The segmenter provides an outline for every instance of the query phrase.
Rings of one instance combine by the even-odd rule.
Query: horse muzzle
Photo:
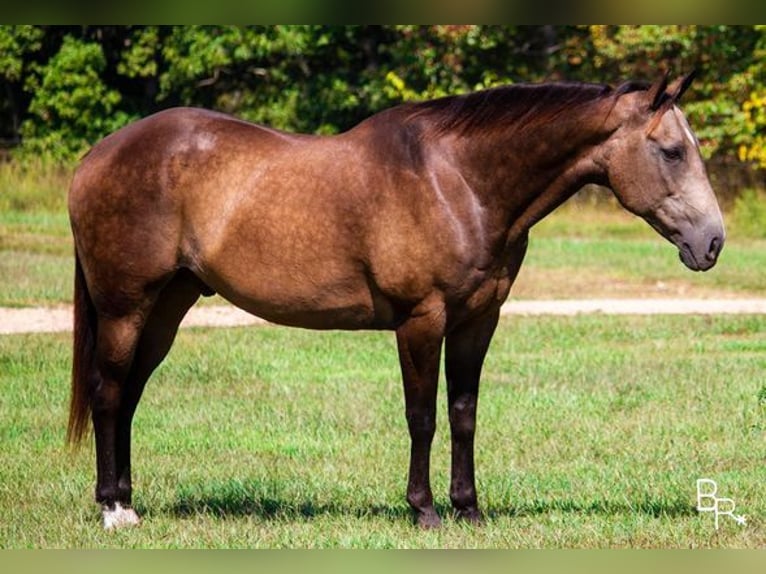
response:
[[[694,271],[706,271],[712,268],[716,263],[725,241],[725,235],[722,225],[712,225],[708,228],[681,235],[675,242],[678,248],[681,261],[690,269]]]
[[[697,201],[692,203],[683,198],[672,196],[659,203],[656,209],[649,213],[643,215],[644,219],[661,235],[667,239],[678,248],[680,258],[686,267],[694,271],[707,271],[715,265],[725,242],[725,231],[722,215],[711,191],[709,194],[701,194]]]

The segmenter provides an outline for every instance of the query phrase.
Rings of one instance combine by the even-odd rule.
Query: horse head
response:
[[[610,117],[614,122],[613,133],[604,147],[603,157],[609,185],[624,207],[643,218],[656,230],[678,248],[681,260],[689,269],[703,271],[713,267],[724,244],[725,234],[722,216],[703,163],[698,141],[677,104],[693,79],[693,72],[669,85],[667,74],[646,90],[618,91]]]

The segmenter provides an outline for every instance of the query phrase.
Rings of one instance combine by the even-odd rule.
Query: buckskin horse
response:
[[[95,437],[97,476],[95,494],[107,530],[140,522],[131,504],[131,430],[133,416],[148,377],[168,353],[182,318],[199,297],[217,293],[235,305],[273,323],[317,329],[383,329],[395,331],[411,445],[407,499],[420,526],[437,527],[441,521],[434,508],[429,473],[441,353],[444,345],[452,455],[450,497],[456,516],[479,522],[473,452],[477,398],[482,364],[504,303],[526,253],[529,229],[588,182],[609,187],[625,209],[641,217],[677,247],[683,264],[695,271],[714,266],[724,242],[723,221],[694,136],[677,103],[691,81],[691,74],[669,83],[667,74],[653,84],[627,82],[616,87],[577,83],[519,84],[389,108],[334,137],[291,134],[201,109],[173,108],[134,122],[103,139],[87,153],[74,175],[67,201],[75,243],[74,349],[68,440],[76,445],[88,432],[91,418]]]

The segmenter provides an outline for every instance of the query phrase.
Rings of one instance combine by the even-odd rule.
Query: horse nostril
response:
[[[722,242],[719,236],[715,236],[711,241],[709,246],[709,250],[706,256],[709,260],[714,261],[720,253],[722,246]]]

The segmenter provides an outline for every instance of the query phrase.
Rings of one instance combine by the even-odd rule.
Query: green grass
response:
[[[10,306],[14,307],[57,304],[71,302],[73,275],[73,250],[68,218],[64,212],[40,212],[0,211],[0,306]]]
[[[68,386],[69,340],[66,335],[0,336],[0,517],[0,547],[99,547],[445,547],[449,548],[762,547],[766,544],[766,493],[763,488],[764,440],[766,436],[766,318],[761,316],[717,317],[624,317],[584,316],[570,318],[507,318],[502,321],[487,360],[480,400],[477,442],[477,477],[487,524],[475,528],[450,519],[448,498],[449,448],[443,385],[432,464],[434,494],[445,521],[439,531],[422,532],[412,526],[405,495],[408,443],[393,337],[386,333],[323,333],[274,327],[183,331],[169,357],[150,382],[136,418],[134,446],[135,503],[145,520],[139,528],[115,533],[102,533],[92,496],[94,473],[92,448],[72,455],[63,446]],[[714,531],[712,515],[696,513],[695,480],[704,477],[718,481],[719,495],[733,498],[748,521],[743,527],[723,516],[720,530]]]
[[[511,296],[527,299],[602,297],[766,297],[766,240],[744,234],[737,226],[730,225],[726,216],[728,233],[726,244],[716,267],[705,273],[691,273],[679,260],[676,248],[658,235],[642,220],[620,209],[612,202],[597,203],[573,200],[540,222],[531,232],[529,249]]]
[[[28,159],[23,161],[0,162],[0,213],[15,212],[54,212],[63,213],[66,208],[66,193],[74,168],[55,165],[49,161]]]

